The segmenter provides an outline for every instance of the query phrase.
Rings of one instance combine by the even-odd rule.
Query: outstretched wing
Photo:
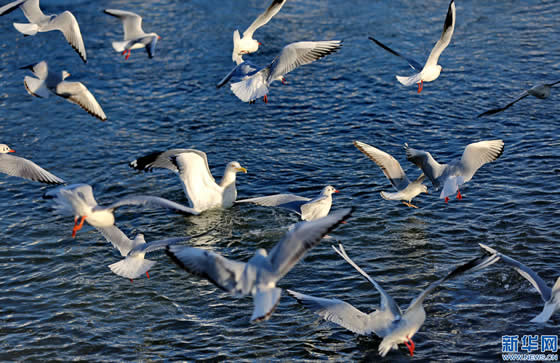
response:
[[[269,7],[261,14],[257,18],[243,33],[243,37],[247,37],[252,38],[253,33],[259,28],[264,25],[268,23],[272,17],[278,13],[286,1],[287,0],[273,0]]]
[[[301,206],[311,200],[310,198],[303,197],[292,194],[277,194],[268,196],[238,200],[234,203],[252,203],[263,206],[268,206],[285,208],[293,211],[301,215]]]
[[[463,173],[466,178],[470,178],[484,164],[494,161],[502,155],[504,148],[504,144],[503,140],[488,140],[470,144],[466,146],[460,161],[463,169]]]
[[[196,150],[190,149],[172,149],[165,151],[157,151],[146,155],[134,160],[129,163],[129,166],[137,170],[148,171],[152,171],[153,169],[162,168],[170,170],[178,173],[178,169],[176,165],[171,161],[171,157],[172,157],[184,152],[196,152]],[[207,156],[203,153],[199,152],[204,154],[204,158]]]
[[[171,245],[166,248],[166,254],[179,266],[189,272],[197,276],[204,278],[208,280],[220,288],[231,293],[235,288],[245,269],[245,263],[243,263],[228,259],[216,253],[198,248],[175,245]]]
[[[395,51],[379,41],[374,38],[370,36],[371,37],[367,37],[379,46],[392,54],[402,58],[406,60],[411,68],[419,72],[423,69],[422,65],[418,62]]]
[[[69,82],[63,81],[58,84],[55,91],[57,95],[67,99],[69,101],[76,104],[93,116],[104,122],[107,118],[103,110],[95,98],[87,88],[81,82]]]
[[[40,31],[60,30],[67,41],[80,56],[84,63],[87,63],[87,56],[85,47],[78,23],[76,19],[72,13],[68,11],[65,11],[52,19],[47,25],[40,28]]]
[[[449,44],[451,40],[454,30],[456,13],[454,0],[451,0],[448,9],[441,36],[432,50],[426,62],[426,66],[433,66],[437,65],[438,60],[441,54]]]
[[[144,31],[142,29],[142,18],[137,14],[132,12],[114,9],[105,9],[104,13],[118,18],[122,21],[123,25],[124,36],[124,40],[131,40],[140,37],[144,35]]]
[[[0,172],[13,176],[19,177],[48,184],[62,184],[66,182],[62,179],[57,177],[39,166],[33,162],[27,159],[15,156],[4,154],[0,154]]]
[[[363,153],[378,165],[394,187],[399,191],[405,189],[410,183],[410,182],[400,164],[394,157],[387,153],[386,153],[379,149],[359,141],[354,141],[354,145]]]
[[[423,172],[432,182],[436,186],[437,182],[436,180],[441,174],[445,166],[439,163],[432,157],[430,153],[422,150],[412,149],[406,142],[404,146],[407,158],[407,159],[420,168]]]
[[[277,56],[269,66],[270,72],[268,76],[269,82],[288,73],[298,67],[304,65],[311,63],[330,54],[335,52],[340,49],[342,45],[342,41],[333,40],[335,41],[308,41],[292,43],[284,47],[280,54]]]
[[[482,113],[477,116],[478,118],[481,117],[491,115],[505,110],[520,100],[528,96],[530,94],[526,91],[523,92],[523,93],[514,100],[505,106],[500,108],[496,108],[486,111]]]
[[[156,207],[169,209],[178,212],[188,214],[197,215],[200,213],[193,209],[172,201],[164,198],[152,196],[141,196],[137,196],[124,198],[106,207],[98,206],[97,205],[96,209],[106,209],[113,210],[123,206],[131,205]]]

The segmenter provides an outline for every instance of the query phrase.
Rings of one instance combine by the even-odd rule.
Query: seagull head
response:
[[[228,164],[228,169],[230,169],[236,172],[240,172],[247,173],[247,169],[241,166],[239,162],[235,161],[233,161]]]
[[[70,77],[71,74],[65,70],[63,70],[62,73],[62,78],[63,80],[69,77]]]
[[[333,194],[334,193],[339,193],[339,191],[337,189],[330,185],[328,185],[323,189],[322,194],[325,195],[329,196]]]
[[[0,153],[4,154],[6,153],[15,152],[15,150],[11,149],[8,145],[4,144],[0,144]]]

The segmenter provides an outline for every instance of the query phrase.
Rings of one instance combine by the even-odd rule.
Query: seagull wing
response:
[[[107,118],[103,110],[89,90],[80,82],[69,82],[63,81],[56,86],[55,93],[71,102],[76,104],[93,116],[105,122]]]
[[[200,213],[190,208],[185,206],[167,199],[153,196],[141,196],[137,196],[124,198],[108,206],[104,207],[98,206],[97,209],[106,209],[113,210],[123,206],[131,205],[144,206],[163,208],[169,209],[177,212],[187,214],[197,215]]]
[[[22,4],[28,0],[17,0],[0,7],[0,16],[2,16],[10,13],[15,10]]]
[[[243,33],[243,37],[247,37],[252,38],[253,33],[259,28],[264,25],[268,23],[272,17],[278,13],[286,1],[287,0],[273,0],[269,7],[261,14],[258,17]]]
[[[65,11],[52,19],[47,25],[40,28],[40,31],[45,31],[58,30],[62,32],[67,41],[80,56],[85,63],[87,63],[87,56],[85,47],[78,23],[76,19],[72,13],[68,11]]]
[[[511,102],[505,106],[500,108],[496,108],[486,111],[482,113],[477,116],[478,118],[481,117],[494,114],[505,110],[520,100],[528,96],[530,94],[526,91],[524,91],[521,95]]]
[[[544,302],[550,301],[552,290],[544,281],[539,275],[530,268],[514,259],[499,252],[483,244],[479,243],[479,246],[484,249],[486,253],[493,254],[497,255],[502,261],[511,266],[522,276],[530,282],[540,294]]]
[[[454,31],[456,14],[455,5],[454,0],[451,0],[446,17],[444,24],[442,33],[440,38],[435,45],[432,50],[426,62],[426,66],[433,66],[437,65],[438,60],[441,54],[449,44],[451,40]]]
[[[303,197],[292,194],[277,194],[268,196],[238,200],[234,203],[252,203],[263,206],[268,206],[279,207],[289,209],[300,214],[301,212],[301,206],[311,200],[310,198]]]
[[[19,177],[34,181],[50,184],[62,184],[66,182],[42,168],[30,160],[16,156],[5,154],[0,154],[0,172],[13,176]]]
[[[419,72],[423,69],[422,65],[418,62],[408,57],[404,56],[390,48],[374,38],[370,36],[371,37],[367,37],[382,48],[391,53],[406,60],[411,68]]]
[[[343,42],[335,40],[336,41],[308,41],[292,43],[284,47],[280,54],[277,56],[269,66],[270,72],[268,76],[268,81],[270,82],[288,73],[298,67],[304,65],[311,63],[332,53],[340,49]]]
[[[132,249],[138,245],[138,242],[134,242],[137,240],[132,240],[127,237],[116,225],[105,227],[95,227],[105,238],[109,242],[117,249],[118,249],[122,256],[127,256]],[[143,244],[146,244],[142,237]]]
[[[352,212],[352,208],[348,208],[336,212],[317,220],[300,222],[293,226],[286,234],[282,240],[275,245],[268,255],[268,259],[272,267],[272,272],[276,274],[276,281],[282,278],[305,254],[309,250],[321,241],[322,237],[335,228],[350,216]]]
[[[172,157],[184,152],[196,152],[196,150],[188,149],[171,149],[166,151],[157,151],[146,155],[132,161],[129,164],[130,167],[138,170],[147,171],[152,171],[153,169],[162,168],[166,169],[179,173],[177,166],[171,161],[171,157]]]
[[[220,288],[231,293],[235,288],[243,273],[246,264],[228,259],[216,253],[198,248],[172,245],[166,248],[167,255],[179,266],[189,272],[197,276],[204,278],[208,280]]]
[[[124,40],[131,40],[142,36],[145,34],[142,28],[142,17],[137,14],[132,12],[114,9],[105,9],[104,13],[118,18],[122,21],[123,25],[124,36]]]
[[[502,155],[504,148],[504,144],[503,140],[488,140],[475,143],[472,143],[466,146],[460,161],[462,167],[465,180],[469,180],[480,167],[485,164],[494,161]]]
[[[435,186],[438,184],[436,180],[442,173],[445,165],[440,164],[432,157],[430,153],[425,151],[421,150],[414,149],[410,147],[405,143],[404,147],[406,153],[407,159],[420,168],[423,172],[432,182]]]
[[[354,145],[363,153],[378,165],[394,187],[399,191],[405,189],[410,183],[410,181],[406,175],[400,164],[393,156],[365,143],[358,141],[354,141]]]

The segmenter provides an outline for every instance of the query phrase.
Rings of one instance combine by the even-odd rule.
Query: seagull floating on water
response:
[[[266,67],[258,67],[252,64],[245,62],[241,63],[230,72],[217,86],[219,88],[234,78],[230,86],[233,93],[242,101],[253,103],[258,97],[263,97],[265,103],[268,103],[268,97],[269,87],[272,82],[277,81],[286,82],[284,75],[298,67],[315,61],[339,50],[342,45],[341,41],[335,40],[333,41],[308,41],[292,43],[284,47],[280,54]],[[246,66],[246,70],[241,68]]]
[[[323,188],[319,196],[313,199],[292,194],[279,194],[268,196],[245,199],[236,201],[236,203],[252,203],[263,206],[269,206],[285,208],[290,210],[300,215],[302,220],[307,221],[318,219],[327,216],[332,206],[332,194],[340,192],[330,185]]]
[[[352,211],[349,207],[332,213],[328,216],[312,221],[303,221],[292,226],[282,240],[274,246],[270,253],[260,247],[247,263],[228,259],[216,253],[204,249],[172,245],[168,247],[166,251],[173,261],[188,272],[207,279],[221,289],[237,297],[252,295],[254,304],[251,321],[261,321],[269,318],[278,304],[283,289],[276,287],[277,282],[290,271],[309,250],[320,242],[322,238],[350,216]]]
[[[104,13],[118,18],[123,22],[124,37],[124,41],[116,41],[112,42],[113,48],[118,52],[122,52],[122,55],[126,55],[124,59],[128,60],[132,49],[138,49],[145,48],[148,54],[149,58],[152,58],[155,52],[157,41],[162,38],[156,33],[145,33],[142,28],[142,17],[135,13],[127,11],[112,9],[105,9]]]
[[[480,247],[484,249],[486,253],[493,255],[497,255],[502,261],[511,266],[522,276],[530,282],[539,293],[545,304],[542,312],[531,320],[531,322],[546,323],[555,312],[560,311],[560,275],[557,279],[552,288],[548,287],[542,278],[530,268],[514,259],[503,254],[483,244],[479,243]]]
[[[150,171],[156,168],[161,168],[170,170],[178,174],[183,186],[184,191],[191,207],[198,212],[216,208],[230,208],[234,203],[237,197],[236,183],[236,173],[240,172],[247,173],[247,170],[243,167],[237,161],[233,161],[227,164],[222,180],[218,185],[210,171],[206,154],[201,151],[193,149],[172,149],[164,152],[155,152],[137,159],[129,163],[129,166],[135,169],[145,171]]]
[[[427,187],[422,183],[426,177],[422,173],[414,182],[410,182],[399,162],[392,156],[372,146],[359,141],[354,141],[353,145],[378,165],[397,191],[396,193],[391,193],[383,191],[379,193],[385,200],[400,200],[409,207],[419,208],[411,203],[411,200],[419,194],[424,193],[428,194]]]
[[[11,155],[7,154],[16,152],[5,144],[0,144],[0,172],[4,173],[11,176],[15,176],[38,182],[49,184],[65,184],[64,180],[52,174],[31,161],[21,157]]]
[[[69,82],[64,80],[71,75],[66,70],[59,73],[49,72],[48,66],[45,60],[33,65],[22,67],[22,69],[30,69],[37,78],[25,76],[24,81],[25,88],[30,95],[40,98],[48,98],[51,92],[56,95],[61,97],[72,103],[76,104],[93,116],[103,121],[107,119],[105,114],[95,98],[87,88],[81,82]]]
[[[405,142],[405,148],[407,159],[417,165],[430,180],[436,189],[443,188],[439,198],[444,198],[447,203],[450,196],[457,192],[456,199],[462,199],[459,187],[470,180],[479,168],[485,164],[494,161],[502,155],[504,148],[504,142],[501,140],[488,140],[466,145],[461,159],[456,159],[448,164],[440,164],[433,158],[429,152],[414,149],[410,147]]]
[[[385,45],[372,37],[368,38],[384,49],[389,52],[404,59],[409,63],[410,67],[419,73],[413,75],[408,77],[396,76],[397,80],[402,84],[406,86],[410,86],[414,84],[418,84],[418,94],[422,91],[424,82],[430,82],[436,80],[439,76],[442,70],[442,66],[437,64],[441,54],[449,44],[451,40],[454,31],[456,14],[454,0],[451,0],[443,27],[442,35],[433,48],[426,62],[423,67],[420,63],[410,58],[404,56]]]
[[[499,258],[495,255],[478,257],[465,264],[459,266],[442,278],[432,283],[412,301],[404,313],[391,296],[374,280],[370,276],[351,260],[341,243],[338,248],[332,246],[335,251],[347,262],[352,266],[376,288],[381,296],[381,304],[379,308],[369,314],[364,313],[342,300],[334,299],[319,298],[289,290],[286,291],[300,303],[326,320],[337,324],[357,334],[364,335],[374,334],[383,338],[378,348],[379,354],[383,357],[392,349],[398,349],[398,344],[405,343],[412,357],[415,347],[412,338],[424,323],[426,316],[423,304],[425,298],[442,283],[469,270],[480,270],[496,262]]]
[[[245,30],[241,38],[240,35],[239,30],[235,30],[233,34],[233,47],[232,60],[238,64],[242,62],[241,55],[256,52],[261,44],[261,43],[254,39],[252,37],[255,31],[262,26],[268,23],[272,17],[278,13],[286,1],[287,0],[273,0],[269,7]]]
[[[557,82],[546,84],[540,84],[529,89],[525,91],[514,100],[505,106],[500,108],[491,109],[478,115],[477,117],[480,117],[494,114],[505,110],[517,102],[526,97],[530,95],[540,99],[545,99],[549,97],[551,93],[551,88],[560,82],[560,81],[555,81]]]
[[[117,208],[128,205],[147,206],[169,209],[181,213],[193,215],[198,215],[197,211],[169,200],[163,198],[152,196],[136,196],[124,198],[107,206],[99,206],[93,195],[92,187],[87,184],[72,184],[72,185],[61,187],[47,191],[42,198],[54,200],[54,210],[63,215],[73,215],[75,222],[71,237],[75,237],[77,231],[81,229],[85,221],[94,227],[109,227],[115,224],[115,218],[113,212]]]
[[[38,32],[45,32],[55,30],[61,31],[68,42],[80,56],[85,64],[87,61],[86,51],[78,23],[73,14],[69,11],[65,11],[58,15],[45,15],[41,10],[39,6],[39,0],[17,0],[0,7],[0,16],[10,13],[19,7],[23,12],[25,16],[29,21],[29,24],[13,23],[15,29],[27,36],[34,35]]]

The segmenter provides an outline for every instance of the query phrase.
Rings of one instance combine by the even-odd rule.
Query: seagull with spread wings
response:
[[[39,0],[17,0],[0,7],[0,16],[7,14],[15,10],[19,7],[23,12],[30,23],[26,24],[20,23],[13,23],[15,29],[27,36],[34,35],[38,32],[45,32],[55,30],[61,31],[68,42],[80,56],[84,63],[88,61],[85,47],[77,20],[71,12],[65,11],[58,15],[45,15],[41,10],[39,6]]]
[[[228,259],[214,252],[199,248],[172,245],[166,248],[166,252],[176,264],[192,274],[207,279],[221,289],[237,297],[252,295],[254,304],[251,321],[258,322],[269,318],[278,304],[282,292],[281,288],[276,287],[277,282],[289,272],[304,256],[310,249],[319,243],[324,236],[348,218],[352,214],[352,209],[348,208],[333,213],[328,216],[312,221],[302,221],[291,227],[282,240],[275,245],[269,253],[263,248],[258,249],[255,253],[246,263]]]
[[[15,176],[38,182],[49,184],[64,184],[65,181],[42,168],[33,162],[27,159],[9,154],[10,153],[14,153],[15,151],[5,144],[0,144],[0,172],[4,173],[11,176]]]
[[[409,207],[419,208],[411,203],[412,199],[421,193],[428,194],[427,187],[422,183],[426,177],[422,173],[415,181],[411,182],[406,175],[399,162],[391,155],[383,151],[372,146],[359,141],[354,141],[352,144],[379,166],[385,175],[397,191],[392,193],[383,191],[379,192],[385,200],[400,200]]]
[[[439,76],[443,68],[438,63],[439,57],[449,44],[453,34],[455,26],[456,12],[454,0],[451,0],[445,20],[441,36],[433,48],[426,62],[423,67],[419,62],[402,55],[372,37],[368,38],[384,49],[389,52],[406,60],[409,64],[411,68],[418,72],[410,77],[396,76],[397,80],[402,84],[406,86],[410,86],[414,84],[418,84],[418,94],[422,91],[424,82],[430,82],[436,80]]]
[[[502,154],[504,149],[504,144],[503,140],[487,140],[469,144],[466,146],[460,159],[456,159],[447,164],[440,164],[428,152],[411,148],[406,142],[404,146],[408,160],[417,165],[431,181],[433,185],[436,189],[443,188],[439,198],[444,198],[447,204],[450,196],[457,192],[456,199],[462,199],[459,187],[469,181],[480,167],[499,158]]]
[[[48,66],[45,60],[33,65],[22,67],[22,69],[30,69],[37,78],[29,76],[25,76],[24,81],[25,88],[30,95],[40,98],[48,98],[52,93],[63,98],[72,103],[76,104],[93,116],[105,122],[107,118],[103,110],[91,92],[80,82],[69,82],[64,80],[71,75],[65,70],[60,73],[49,72]]]

